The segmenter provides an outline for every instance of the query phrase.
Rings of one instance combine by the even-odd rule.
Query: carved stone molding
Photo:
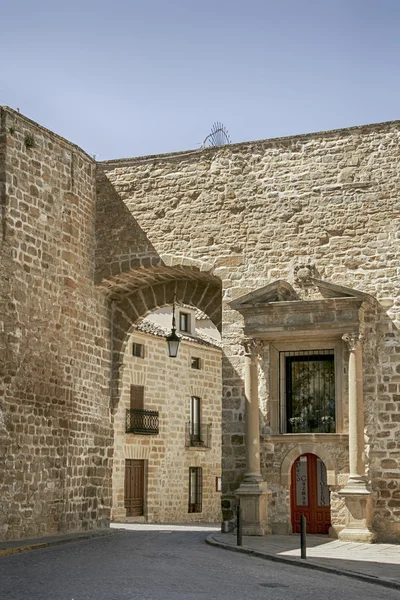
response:
[[[363,340],[363,335],[358,332],[354,332],[356,333],[347,333],[343,335],[342,334],[342,339],[345,341],[350,352],[354,352],[358,344],[361,344]]]
[[[245,356],[249,356],[256,355],[260,354],[264,347],[264,342],[260,340],[252,338],[244,338],[242,341]]]
[[[313,285],[312,279],[316,276],[316,270],[315,261],[313,258],[305,256],[295,258],[292,268],[292,276],[295,283],[301,287],[307,287]]]

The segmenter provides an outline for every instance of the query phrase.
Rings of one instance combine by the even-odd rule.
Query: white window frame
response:
[[[191,334],[191,328],[192,314],[189,312],[183,311],[179,311],[179,331],[183,333],[187,333]],[[187,327],[188,328],[184,329],[181,327],[181,318],[185,316],[186,320]]]

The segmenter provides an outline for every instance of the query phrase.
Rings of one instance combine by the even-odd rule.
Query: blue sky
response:
[[[197,3],[190,0],[116,0],[112,2],[101,0],[2,0],[0,15],[0,42],[1,58],[0,103],[12,107],[77,144],[100,160],[198,148],[216,120],[224,123],[233,142],[267,138],[390,120],[399,119],[400,65],[400,1],[396,0],[206,0]]]

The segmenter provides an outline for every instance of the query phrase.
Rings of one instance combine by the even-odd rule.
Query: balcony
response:
[[[126,433],[131,433],[143,435],[154,435],[159,433],[159,411],[154,411],[139,409],[128,409],[126,412]]]
[[[211,424],[196,424],[194,427],[194,424],[190,422],[186,423],[185,438],[185,446],[195,448],[193,447],[202,448],[211,448]]]

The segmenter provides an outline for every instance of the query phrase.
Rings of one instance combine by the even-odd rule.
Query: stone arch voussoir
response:
[[[221,294],[221,286],[215,281],[209,281],[201,279],[184,278],[176,280],[171,280],[142,287],[125,296],[113,301],[112,308],[112,366],[111,407],[116,410],[119,400],[125,347],[132,325],[155,310],[164,306],[172,304],[175,293],[177,303],[192,305],[206,313],[218,329],[221,330],[222,317]]]
[[[308,453],[314,454],[320,458],[324,462],[327,472],[327,481],[328,485],[336,485],[337,481],[337,473],[335,465],[328,450],[325,449],[322,445],[310,442],[306,442],[297,446],[287,453],[282,462],[281,467],[280,480],[281,478],[281,485],[289,488],[291,480],[291,469],[294,462],[300,455]]]

